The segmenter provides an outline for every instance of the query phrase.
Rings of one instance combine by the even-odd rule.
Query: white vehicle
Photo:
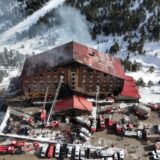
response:
[[[80,129],[80,132],[84,133],[85,135],[90,137],[91,135],[90,131],[83,127]]]
[[[90,127],[90,121],[86,119],[85,120],[81,117],[76,117],[75,119],[78,123],[86,125],[89,127]]]
[[[80,158],[81,160],[85,160],[85,149],[83,148],[81,148],[80,154]]]
[[[116,151],[114,154],[114,160],[119,160],[118,155],[118,153]]]
[[[142,138],[142,131],[137,131],[137,136],[138,138]]]
[[[84,133],[79,133],[79,135],[83,140],[88,141],[89,140],[89,136],[88,138]]]
[[[97,150],[96,153],[97,156],[100,157],[107,157],[108,155],[107,151],[105,150]]]
[[[153,158],[155,160],[160,160],[160,155],[156,154],[158,155],[154,155]]]
[[[136,131],[132,131],[126,130],[124,132],[124,136],[132,137],[133,136],[137,136],[137,132]]]
[[[160,125],[157,125],[157,133],[160,134]]]
[[[56,144],[55,153],[55,157],[58,158],[60,157],[60,144]]]
[[[72,146],[68,146],[67,148],[68,150],[67,154],[67,158],[71,158],[72,154],[72,151],[73,147]]]
[[[42,156],[40,157],[45,157],[46,155],[47,150],[49,145],[48,144],[44,144],[42,147],[40,155]]]
[[[106,157],[105,160],[113,160],[113,158],[111,157]]]
[[[80,156],[80,146],[77,145],[75,149],[75,159],[78,160],[79,160]]]
[[[118,152],[120,160],[124,160],[125,156],[124,152],[125,151],[121,150]]]
[[[160,155],[160,150],[154,150],[156,151],[151,151],[152,156],[153,155],[158,155],[156,154]]]
[[[93,122],[91,126],[91,130],[92,132],[96,132],[97,127],[97,123],[95,119],[93,119]]]

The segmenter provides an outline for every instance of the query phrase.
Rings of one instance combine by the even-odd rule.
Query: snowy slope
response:
[[[52,0],[48,3],[42,8],[37,11],[32,15],[28,17],[23,21],[19,23],[15,26],[11,28],[5,32],[1,34],[1,36],[0,43],[5,42],[7,40],[12,38],[15,34],[23,31],[29,29],[30,26],[38,21],[40,17],[43,17],[46,13],[50,11],[54,8],[58,7],[59,5],[64,4],[62,3],[66,0]]]

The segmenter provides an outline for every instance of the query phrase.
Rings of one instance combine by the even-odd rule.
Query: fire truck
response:
[[[138,105],[134,105],[133,108],[134,113],[139,116],[146,119],[147,118],[151,115],[150,114],[151,109],[150,108],[143,105],[144,104],[140,104]]]
[[[14,146],[9,146],[11,145],[7,146],[0,146],[0,153],[8,153],[13,154],[17,151],[16,150]]]

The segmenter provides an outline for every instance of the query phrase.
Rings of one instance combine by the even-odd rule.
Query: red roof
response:
[[[69,97],[67,97],[57,102],[54,109],[56,113],[57,112],[62,112],[66,110],[74,109],[85,110],[91,112],[92,110],[92,103],[88,101],[84,98],[79,96],[74,96],[76,95]]]
[[[123,89],[121,93],[121,96],[128,97],[132,98],[137,99],[141,98],[137,87],[136,82],[133,78],[134,77],[126,76],[125,75],[125,80]]]
[[[114,76],[124,79],[125,75],[124,71],[122,67],[120,59],[117,58],[110,55],[111,54],[103,53],[97,50],[86,46],[75,42],[73,42],[73,56],[74,60],[78,62],[88,66],[94,69],[102,72],[107,73]]]
[[[69,42],[40,54],[38,54],[28,58],[25,62],[22,73],[22,75],[27,76],[31,76],[36,75],[41,73],[43,67],[43,71],[47,71],[52,69],[57,66],[66,64],[70,63],[74,61],[80,63],[89,67],[96,70],[112,75],[119,78],[124,79],[125,75],[124,71],[122,67],[121,62],[118,58],[112,56],[106,53],[102,53],[97,50],[94,49],[76,42]]]

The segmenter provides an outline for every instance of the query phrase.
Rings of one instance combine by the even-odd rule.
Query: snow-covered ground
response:
[[[0,82],[0,89],[4,89],[2,88],[6,89],[7,89],[7,88],[12,77],[15,77],[20,75],[19,69],[17,68],[11,68],[13,69],[8,69],[8,71],[7,71],[9,75],[10,76],[5,77],[2,82],[1,84]]]

